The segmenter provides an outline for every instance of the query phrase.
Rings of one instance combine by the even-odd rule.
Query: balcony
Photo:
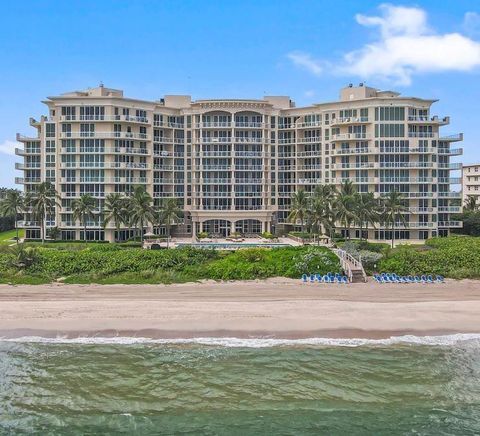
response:
[[[438,163],[438,168],[440,169],[457,170],[461,170],[462,168],[462,163]]]
[[[88,138],[111,139],[122,139],[145,140],[149,140],[150,136],[144,133],[122,132],[61,132],[60,135],[61,138]]]
[[[60,122],[70,122],[74,121],[83,122],[87,121],[90,122],[129,122],[146,124],[149,123],[149,119],[145,117],[134,116],[126,115],[65,115],[60,117]]]
[[[34,155],[41,154],[40,148],[33,148],[35,149],[29,148],[24,148],[26,149],[19,148],[15,148],[15,154],[19,156]]]
[[[438,212],[441,213],[461,213],[462,211],[462,207],[460,206],[438,206]]]
[[[219,184],[228,185],[232,184],[232,179],[230,178],[204,178],[202,179],[194,179],[191,181],[195,184]]]
[[[313,184],[315,185],[323,183],[321,178],[301,178],[299,179],[298,180],[298,184],[303,185],[308,185]]]
[[[19,142],[40,142],[41,139],[37,137],[30,137],[22,135],[18,133],[16,135],[16,141]]]
[[[442,154],[452,156],[456,156],[463,155],[463,148],[452,149],[444,148],[439,148],[438,151],[439,154]]]
[[[460,133],[451,135],[445,136],[443,136],[439,138],[439,141],[448,142],[452,142],[463,141],[463,133]]]
[[[401,196],[408,199],[425,198],[432,198],[434,197],[434,193],[430,192],[400,192]],[[387,193],[383,193],[384,196]]]
[[[296,124],[296,128],[307,128],[320,127],[322,126],[322,122],[320,121],[315,121],[311,122],[306,122],[298,123]]]
[[[379,165],[380,168],[431,168],[433,167],[433,163],[429,162],[380,162]]]
[[[434,182],[434,178],[430,177],[395,177],[391,178],[385,177],[387,178],[380,178],[380,183],[413,183],[411,184],[420,183],[432,183]]]
[[[298,138],[297,141],[298,144],[307,143],[319,143],[323,140],[322,139],[321,137],[305,137],[303,138]]]
[[[338,117],[340,118],[335,118],[331,120],[331,126],[339,125],[358,124],[362,124],[369,123],[371,122],[368,117]]]
[[[338,149],[332,150],[332,154],[335,155],[350,155],[355,154],[353,155],[362,154],[368,154],[377,153],[376,149],[370,148],[342,148]]]
[[[259,122],[243,122],[235,121],[235,127],[238,128],[252,128],[256,129],[261,128],[266,126],[263,123]]]
[[[448,191],[450,192],[438,192],[438,198],[452,198],[456,199],[458,198],[462,198],[462,193],[460,192]]]
[[[197,128],[204,128],[206,129],[209,128],[231,129],[234,125],[231,121],[218,121],[216,122],[206,122],[198,123],[194,126]]]
[[[438,183],[458,184],[460,184],[462,183],[462,179],[459,177],[451,177],[443,178],[445,177],[441,177],[439,178],[438,179]]]
[[[408,137],[413,138],[437,138],[438,136],[438,134],[434,132],[408,132]]]
[[[21,220],[23,221],[18,221],[18,227],[22,228],[35,227],[40,227],[40,223],[39,221],[35,221]]]
[[[455,228],[462,228],[463,226],[463,222],[461,221],[439,221],[438,223],[438,227]]]
[[[374,162],[364,162],[362,163],[343,163],[333,164],[332,163],[331,168],[336,170],[349,169],[372,169],[376,167],[376,163]]]
[[[23,184],[40,183],[41,181],[40,177],[24,177],[26,178],[20,177],[16,177],[15,179],[15,183],[18,184]]]
[[[331,140],[333,141],[354,140],[363,139],[367,139],[367,134],[365,133],[344,133],[340,134],[336,134],[332,135]]]
[[[322,152],[319,150],[314,150],[312,151],[307,151],[297,152],[296,155],[299,158],[321,157],[323,156]],[[281,157],[280,154],[279,152],[279,157]],[[284,156],[287,157],[289,156]]]
[[[431,124],[435,124],[444,125],[449,123],[450,118],[448,117],[439,118],[438,116],[429,117],[427,116],[408,116],[408,122],[410,123]]]
[[[424,213],[433,213],[435,210],[435,208],[431,207],[409,207],[408,210],[408,212],[413,214]]]
[[[19,162],[15,163],[15,169],[20,170],[40,169],[41,168],[41,164],[38,162],[32,162],[18,163]]]
[[[235,151],[234,153],[234,157],[245,158],[257,158],[270,157],[270,153],[259,152],[255,151]]]

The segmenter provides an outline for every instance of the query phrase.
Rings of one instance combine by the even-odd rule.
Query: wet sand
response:
[[[337,338],[382,338],[407,334],[428,335],[459,333],[480,333],[480,281],[449,281],[445,284],[377,284],[372,282],[347,285],[325,284],[301,284],[299,280],[278,278],[262,281],[232,282],[217,283],[211,282],[164,285],[20,285],[16,286],[0,285],[0,336],[13,337],[32,335],[49,337],[63,335],[70,337],[83,336],[136,336],[158,338],[222,337],[261,337],[284,338],[328,337]]]

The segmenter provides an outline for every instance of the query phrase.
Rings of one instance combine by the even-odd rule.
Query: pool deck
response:
[[[283,247],[286,246],[299,246],[303,245],[299,242],[290,238],[285,237],[281,237],[275,242],[260,237],[258,238],[246,238],[242,241],[237,242],[224,238],[207,238],[203,240],[197,241],[196,238],[175,238],[170,241],[169,246],[171,248],[175,248],[183,246],[193,246],[201,248],[208,247],[208,248],[227,249],[233,249],[259,247],[264,247],[269,248],[273,246]],[[162,248],[167,248],[167,244],[165,241],[157,240],[144,241],[144,248],[148,250],[152,244],[157,244]]]

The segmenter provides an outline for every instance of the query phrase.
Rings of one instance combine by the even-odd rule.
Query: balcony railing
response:
[[[462,193],[461,192],[457,192],[452,191],[448,192],[438,192],[438,198],[460,198],[462,197]]]
[[[332,135],[331,139],[332,141],[347,140],[367,139],[367,134],[365,133],[343,133],[341,134],[336,134]]]
[[[344,124],[356,124],[369,123],[370,121],[368,117],[339,117],[332,120],[331,121],[331,125]]]
[[[434,132],[408,132],[408,137],[413,138],[434,138],[438,137],[438,134]]]
[[[439,213],[461,213],[462,209],[462,207],[460,206],[438,206],[437,210],[438,210]]]
[[[462,183],[462,179],[458,177],[439,177],[438,179],[438,183],[458,184],[460,184]]]
[[[444,148],[439,148],[438,151],[439,154],[444,154],[452,156],[456,156],[464,154],[463,153],[463,148],[452,149]]]
[[[374,153],[378,152],[374,149],[370,148],[366,147],[368,148],[343,148],[332,150],[332,154],[337,155],[342,155],[361,154],[365,154]]]
[[[22,135],[18,133],[16,135],[16,141],[21,142],[39,142],[41,139],[38,137],[30,137]]]
[[[438,227],[457,228],[462,228],[463,226],[463,222],[461,221],[439,221],[438,223]]]
[[[93,132],[90,131],[86,132],[60,132],[60,138],[87,138],[122,139],[147,140],[151,139],[149,135],[144,133],[122,132]]]
[[[121,121],[128,122],[149,123],[149,119],[147,117],[143,117],[126,115],[64,115],[60,117],[60,121],[64,122],[79,121],[83,122],[86,121],[105,121],[116,122]]]
[[[300,178],[302,179],[298,179],[298,184],[319,184],[323,181],[322,180],[321,178]]]
[[[450,135],[446,136],[443,136],[439,138],[439,141],[452,142],[463,141],[463,133],[459,133],[457,134]]]

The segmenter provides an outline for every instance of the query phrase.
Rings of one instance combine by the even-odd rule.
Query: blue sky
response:
[[[95,86],[102,80],[106,86],[123,89],[126,96],[155,100],[166,94],[191,94],[194,99],[211,97],[260,98],[264,95],[289,95],[300,105],[336,99],[341,86],[362,81],[373,87],[399,90],[402,94],[439,99],[432,111],[434,115],[451,115],[451,125],[443,128],[446,134],[465,132],[463,162],[480,161],[480,134],[477,127],[480,121],[480,2],[475,0],[395,2],[385,5],[378,1],[241,1],[87,1],[33,1],[23,0],[2,5],[0,19],[0,186],[13,186],[14,175],[22,175],[13,166],[20,159],[11,154],[16,132],[30,134],[35,131],[28,126],[28,118],[46,113],[41,100],[47,96]]]

